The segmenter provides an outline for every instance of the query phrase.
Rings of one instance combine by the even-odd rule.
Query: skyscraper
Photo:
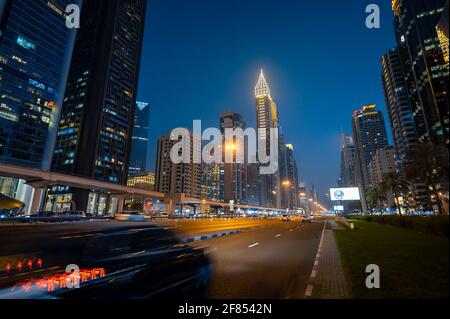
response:
[[[377,105],[366,105],[360,110],[354,112],[352,124],[353,132],[353,138],[356,150],[356,168],[355,173],[357,185],[360,189],[361,194],[365,194],[366,189],[371,185],[371,181],[369,171],[369,164],[378,149],[383,149],[388,146],[388,142],[384,118],[383,113],[375,109]],[[363,209],[368,209],[363,195]]]
[[[291,144],[285,144],[285,156],[286,170],[285,168],[286,174],[286,179],[285,184],[282,188],[287,194],[287,198],[288,200],[285,207],[289,208],[291,210],[297,210],[299,207],[299,187],[298,168],[296,160],[294,154],[294,146]]]
[[[414,117],[419,142],[430,140],[449,144],[449,115],[448,82],[449,76],[448,65],[445,61],[436,27],[444,11],[446,0],[393,0],[392,5],[395,15],[395,29],[397,41],[405,72],[405,77],[408,93],[411,100],[412,113]]]
[[[81,12],[81,27],[78,32],[71,64],[52,165],[53,170],[108,182],[126,185],[128,177],[139,73],[146,7],[146,0],[111,0],[105,1],[85,0]],[[91,201],[89,192],[85,190],[73,190],[73,199],[81,210]]]
[[[136,109],[132,139],[132,149],[130,161],[129,174],[131,176],[138,175],[143,173],[149,171],[150,139],[149,122],[150,124],[150,107],[148,103],[142,102],[136,102]]]
[[[266,152],[269,153],[270,149],[270,129],[273,128],[279,129],[278,109],[276,104],[271,95],[271,92],[264,75],[262,70],[257,84],[255,88],[256,107],[257,115],[257,128],[262,131],[261,139],[266,139]],[[268,207],[274,207],[278,208],[281,207],[280,180],[280,173],[278,169],[274,175],[259,175],[260,195],[261,205]],[[261,142],[258,138],[258,149]]]
[[[398,48],[394,48],[381,57],[382,71],[382,80],[385,98],[389,116],[392,134],[394,141],[394,145],[400,161],[404,160],[407,150],[417,143],[416,129],[410,101],[408,95],[407,86],[400,53]]]
[[[65,12],[66,6],[70,4],[79,4],[81,0],[37,0],[33,1],[19,0],[1,0],[0,5],[0,162],[32,168],[49,169],[69,68],[76,30],[67,28]],[[30,204],[34,189],[21,180],[0,177],[0,185],[4,194],[18,199]],[[31,213],[31,205],[27,205],[26,212]]]
[[[449,12],[449,1],[447,0],[445,7],[438,24],[436,27],[437,34],[439,39],[441,49],[444,59],[444,60],[447,64],[447,67],[449,67]]]
[[[244,141],[244,145],[239,145],[237,141],[244,136],[238,136],[239,132],[235,131],[235,135],[233,139],[232,145],[227,145],[228,141],[225,140],[225,132],[227,128],[233,130],[240,129],[245,132],[246,127],[246,123],[241,115],[233,112],[224,112],[221,114],[220,125],[221,131],[223,138],[223,144],[222,148],[224,160],[228,152],[232,152],[233,159],[232,163],[226,163],[222,164],[220,181],[222,196],[225,202],[234,201],[235,204],[247,204],[247,174],[246,169],[247,167],[245,158],[246,150],[246,144]],[[237,151],[242,151],[244,155],[244,161],[241,161],[237,156]],[[238,150],[239,147],[243,147],[243,150]]]
[[[341,163],[340,172],[339,187],[355,187],[356,185],[355,171],[356,157],[356,149],[353,141],[353,137],[342,134],[341,155]]]
[[[197,151],[194,147],[190,147],[189,163],[174,163],[171,158],[171,153],[172,147],[179,141],[171,140],[170,134],[162,136],[158,139],[157,161],[156,168],[156,191],[168,194],[184,194],[189,197],[197,198],[201,198],[201,176],[202,178],[201,164],[194,163],[194,159],[198,154],[193,153]],[[191,132],[191,142],[193,138],[193,136]]]
[[[0,6],[0,155],[0,161],[16,165],[36,168],[49,169],[56,131],[65,88],[75,34],[75,30],[66,27],[66,21],[65,10],[67,5],[80,3],[78,1],[60,0],[56,1],[38,0],[34,1],[18,0],[3,0]]]

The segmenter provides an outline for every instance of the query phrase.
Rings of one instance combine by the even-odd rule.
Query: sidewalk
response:
[[[306,293],[306,298],[317,299],[348,299],[352,297],[347,283],[342,265],[339,251],[334,237],[333,230],[336,229],[343,229],[343,227],[334,220],[327,221],[327,227],[324,231],[324,235],[322,240],[322,244],[319,250],[313,272],[311,276],[310,284]]]

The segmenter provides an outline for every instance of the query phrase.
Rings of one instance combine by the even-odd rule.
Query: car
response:
[[[283,215],[282,217],[282,221],[284,222],[288,222],[292,221],[292,217],[289,215]]]
[[[312,223],[313,217],[311,216],[304,216],[302,220],[303,223]]]
[[[204,249],[196,248],[183,244],[171,231],[152,225],[117,227],[89,234],[88,240],[75,239],[63,241],[70,253],[61,254],[63,248],[45,251],[44,263],[39,272],[25,270],[19,274],[14,274],[0,278],[0,299],[52,299],[75,300],[155,299],[172,299],[203,298],[212,275],[212,264]],[[79,275],[71,276],[73,270]],[[65,267],[71,265],[70,270]]]
[[[115,215],[115,220],[120,221],[126,221],[139,222],[146,221],[146,220],[145,216],[141,215],[139,212],[135,211],[127,211],[129,212],[125,212],[118,214]]]

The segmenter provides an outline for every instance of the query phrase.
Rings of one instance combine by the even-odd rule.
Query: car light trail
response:
[[[28,292],[32,289],[36,289],[45,290],[49,292],[55,291],[57,289],[61,289],[68,288],[68,286],[77,284],[78,283],[83,283],[100,278],[106,277],[106,272],[104,268],[95,268],[90,270],[80,270],[78,274],[73,273],[59,274],[54,275],[45,277],[40,279],[33,279],[26,282],[22,282],[15,285],[12,290],[20,289],[25,292]]]

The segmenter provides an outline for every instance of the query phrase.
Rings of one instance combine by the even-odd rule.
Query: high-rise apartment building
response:
[[[149,103],[141,102],[136,102],[136,108],[133,133],[132,136],[132,142],[130,163],[129,170],[129,176],[139,175],[150,170],[150,131],[149,127],[150,119],[150,108]]]
[[[189,163],[173,163],[171,156],[171,151],[174,145],[180,141],[171,139],[170,133],[169,135],[161,136],[158,140],[158,142],[156,176],[156,191],[168,194],[184,194],[189,197],[197,198],[201,198],[201,191],[202,169],[201,164],[194,163],[194,158],[198,158],[199,154],[196,154],[197,151],[191,144],[189,158]],[[192,132],[190,136],[192,142],[193,138]]]
[[[147,0],[110,0],[106,1],[86,0],[83,4],[81,14],[81,27],[77,34],[57,137],[52,166],[53,170],[108,182],[126,185],[128,177],[136,103],[146,8]],[[80,210],[92,202],[90,192],[85,190],[72,189],[73,198]]]
[[[448,91],[449,69],[442,50],[438,32],[436,28],[445,10],[446,0],[393,0],[392,5],[395,16],[395,29],[397,41],[405,73],[405,80],[414,118],[419,143],[429,140],[440,143],[449,143],[449,106]]]

